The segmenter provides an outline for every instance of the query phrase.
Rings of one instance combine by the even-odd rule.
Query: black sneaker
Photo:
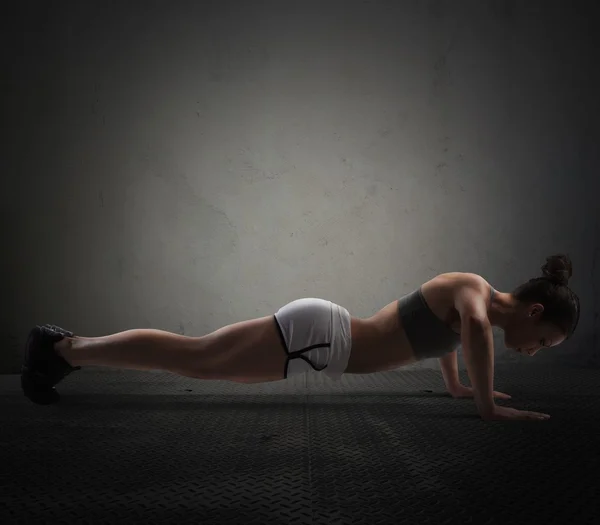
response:
[[[24,361],[21,371],[21,384],[23,391],[27,398],[36,403],[45,405],[55,403],[61,398],[54,386],[72,372],[82,367],[73,367],[61,356],[54,349],[54,344],[66,337],[74,337],[73,333],[53,325],[37,326],[30,331],[26,345]]]

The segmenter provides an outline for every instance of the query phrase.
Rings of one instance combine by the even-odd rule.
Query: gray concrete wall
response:
[[[469,271],[483,274],[497,289],[508,291],[538,273],[548,254],[567,251],[574,261],[573,289],[581,296],[582,316],[577,335],[561,347],[518,362],[598,362],[599,215],[597,205],[597,63],[592,51],[591,15],[577,2],[227,1],[206,2],[20,2],[19,11],[5,17],[4,140],[2,194],[4,308],[0,372],[18,372],[24,339],[32,324],[53,322],[90,337],[137,327],[153,327],[197,336],[241,319],[271,314],[288,301],[305,296],[323,297],[346,306],[355,316],[367,316],[441,271]],[[518,359],[504,354],[499,332],[498,359]]]

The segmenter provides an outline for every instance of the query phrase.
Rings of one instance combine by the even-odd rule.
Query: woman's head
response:
[[[534,355],[540,348],[554,346],[561,343],[573,334],[579,321],[580,309],[578,296],[567,286],[572,273],[572,262],[567,254],[559,254],[548,257],[542,269],[542,276],[534,278],[516,288],[511,294],[516,304],[515,313],[505,327],[505,345],[527,355]]]

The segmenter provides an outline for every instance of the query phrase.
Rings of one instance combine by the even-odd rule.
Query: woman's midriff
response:
[[[395,369],[412,363],[416,361],[413,350],[403,329],[398,312],[398,302],[394,301],[378,312],[372,317],[365,319],[352,317],[351,322],[352,347],[346,373],[365,374]]]

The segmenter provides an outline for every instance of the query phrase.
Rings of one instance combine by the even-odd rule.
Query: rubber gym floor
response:
[[[36,406],[21,395],[18,375],[0,376],[1,405],[0,524],[100,524],[328,524],[475,524],[596,524],[600,522],[599,485],[600,416],[599,369],[510,365],[496,368],[495,388],[513,395],[513,400],[498,403],[552,414],[545,422],[486,422],[477,417],[472,399],[456,400],[446,395],[440,372],[424,369],[362,375],[346,375],[337,384],[320,374],[260,385],[202,381],[164,373],[96,369],[77,371],[60,383],[61,403],[50,406]]]

